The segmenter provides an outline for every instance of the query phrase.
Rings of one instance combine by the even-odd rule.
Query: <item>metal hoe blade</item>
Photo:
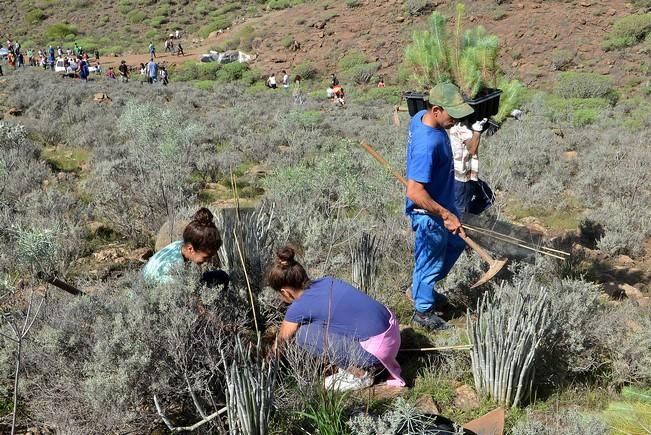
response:
[[[484,273],[477,282],[473,284],[470,288],[475,288],[487,282],[497,274],[504,266],[508,261],[505,259],[496,259],[491,263],[489,263],[489,270]]]

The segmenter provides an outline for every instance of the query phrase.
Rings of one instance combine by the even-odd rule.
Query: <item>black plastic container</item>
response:
[[[500,95],[501,95],[503,91],[499,89],[492,89],[485,89],[477,96],[473,99],[466,99],[466,102],[474,109],[474,113],[468,117],[474,120],[480,120],[484,118],[488,118],[497,114],[499,110]]]
[[[411,91],[407,91],[404,93],[404,97],[407,103],[408,111],[410,116],[413,116],[420,111],[427,108],[425,97],[426,98],[427,94],[421,92]]]

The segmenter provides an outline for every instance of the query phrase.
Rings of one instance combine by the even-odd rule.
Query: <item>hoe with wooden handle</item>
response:
[[[503,268],[507,261],[506,259],[493,259],[485,250],[469,237],[459,234],[466,244],[484,260],[488,263],[489,268],[471,288],[477,287],[487,282],[499,272]],[[397,171],[376,151],[367,143],[361,143],[361,147],[383,166],[391,172],[394,177],[402,183],[406,188],[407,184],[407,181],[401,173]]]

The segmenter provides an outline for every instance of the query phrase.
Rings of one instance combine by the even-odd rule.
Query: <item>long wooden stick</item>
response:
[[[528,242],[510,235],[502,233],[492,230],[485,228],[475,227],[464,223],[464,228],[483,234],[487,236],[496,238],[499,237],[502,239],[509,239],[515,242],[531,246]],[[571,253],[551,248],[544,246],[540,246],[539,249],[545,250],[567,256],[571,256]]]
[[[539,249],[532,246],[514,241],[507,238],[502,238],[501,236],[494,234],[488,234],[484,233],[480,230],[470,228],[465,224],[463,224],[464,229],[468,229],[472,231],[478,232],[479,234],[483,234],[493,239],[502,241],[509,244],[520,247],[545,255],[553,257],[558,259],[565,260],[568,258],[563,256],[550,252]]]
[[[400,349],[399,352],[426,352],[435,351],[458,350],[471,350],[473,345],[469,344],[467,345],[445,346],[440,347],[418,348],[412,348]]]

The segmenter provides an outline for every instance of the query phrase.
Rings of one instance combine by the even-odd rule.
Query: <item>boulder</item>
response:
[[[155,246],[155,252],[160,250],[172,242],[178,240],[182,238],[183,231],[190,221],[182,219],[177,219],[174,223],[173,227],[170,232],[170,222],[168,221],[164,223],[160,229],[157,234]]]
[[[465,384],[455,389],[454,407],[464,410],[470,410],[477,409],[480,405],[480,401],[478,396],[474,389]]]

